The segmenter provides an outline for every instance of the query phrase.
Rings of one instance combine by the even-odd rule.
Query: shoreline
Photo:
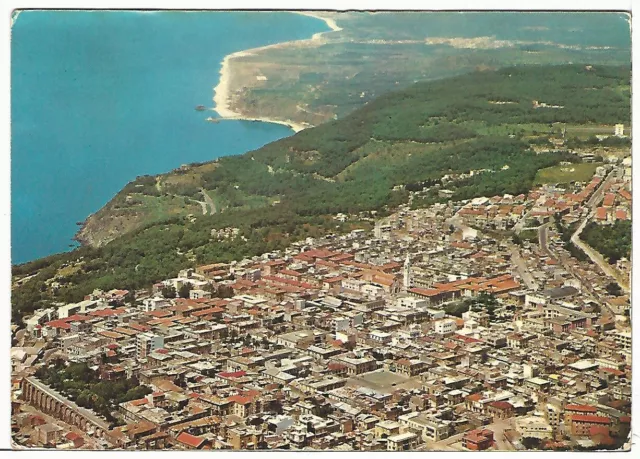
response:
[[[213,101],[215,105],[213,109],[221,119],[227,119],[247,121],[257,121],[285,125],[291,129],[296,133],[313,126],[305,123],[299,123],[288,119],[283,120],[266,117],[252,117],[232,110],[230,106],[230,85],[232,77],[230,67],[231,60],[241,57],[249,56],[267,49],[278,48],[286,46],[300,46],[313,41],[320,41],[325,34],[336,32],[342,30],[336,23],[334,19],[320,16],[312,12],[302,11],[297,11],[293,13],[315,18],[324,21],[330,30],[314,34],[311,38],[306,39],[294,40],[240,51],[229,54],[225,56],[221,64],[219,82],[213,89],[214,93]]]

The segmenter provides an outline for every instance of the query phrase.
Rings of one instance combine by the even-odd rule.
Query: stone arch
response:
[[[79,424],[79,417],[76,412],[72,412],[71,417],[72,424],[78,426]]]
[[[44,395],[42,392],[38,391],[36,397],[36,406],[41,409],[43,408]]]
[[[84,431],[86,431],[87,423],[87,421],[82,417],[80,417],[79,422],[79,427]]]
[[[50,413],[54,412],[53,411],[53,405],[54,401],[52,397],[46,396],[45,401],[45,410]]]
[[[96,428],[95,431],[95,435],[97,438],[101,438],[103,437],[103,433],[102,429],[98,428]]]

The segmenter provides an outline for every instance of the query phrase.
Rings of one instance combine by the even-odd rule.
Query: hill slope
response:
[[[569,66],[521,67],[474,73],[445,80],[417,84],[403,91],[387,94],[342,119],[313,128],[239,156],[221,158],[215,162],[191,166],[156,177],[139,177],[89,220],[78,237],[95,244],[13,268],[14,280],[34,274],[13,291],[14,320],[50,301],[76,301],[95,288],[139,288],[176,273],[180,269],[194,264],[236,259],[284,247],[291,242],[331,231],[340,231],[368,225],[367,216],[371,210],[383,213],[407,199],[407,188],[474,170],[486,171],[448,184],[455,200],[484,195],[525,193],[532,185],[538,170],[565,161],[578,161],[576,156],[560,150],[537,154],[531,146],[545,143],[564,126],[630,123],[630,67]],[[211,230],[231,227],[240,230],[237,238],[218,239]],[[208,214],[197,216],[192,202],[203,200]],[[339,212],[352,215],[346,223],[337,223],[331,216]],[[431,201],[439,199],[436,193],[425,199]]]
[[[231,60],[229,64],[232,75],[229,101],[234,110],[249,116],[265,116],[315,125],[341,117],[388,92],[405,88],[418,81],[439,79],[467,73],[479,68],[492,69],[515,65],[564,64],[575,62],[588,62],[594,64],[619,65],[630,61],[630,30],[627,15],[618,13],[550,12],[532,12],[525,14],[514,12],[380,12],[376,13],[360,12],[332,13],[319,13],[335,21],[342,30],[326,33],[315,39],[281,44],[253,50]]]

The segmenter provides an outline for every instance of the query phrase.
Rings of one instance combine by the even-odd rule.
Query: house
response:
[[[465,433],[462,439],[462,445],[463,447],[472,451],[482,451],[488,449],[492,447],[494,442],[494,435],[493,431],[486,429],[477,429]]]
[[[248,391],[242,395],[238,394],[230,397],[227,399],[231,404],[231,412],[237,416],[244,418],[257,413],[261,410],[261,405],[257,391]]]
[[[60,443],[62,428],[56,425],[52,424],[44,424],[35,426],[36,440],[36,444],[43,446],[54,446],[59,443]]]
[[[488,404],[486,409],[488,414],[493,417],[494,421],[511,418],[514,414],[514,408],[512,404],[506,401],[493,401]]]
[[[74,432],[70,432],[65,435],[65,439],[70,442],[73,446],[73,448],[79,448],[83,446],[85,442],[83,437],[79,435]]]
[[[572,435],[579,436],[591,436],[591,431],[592,427],[605,427],[608,435],[608,429],[611,423],[610,418],[602,416],[574,414],[570,419],[570,427]]]
[[[418,444],[418,439],[417,435],[413,433],[407,432],[408,433],[398,434],[387,438],[387,451],[410,451],[415,449]]]
[[[176,439],[176,444],[181,447],[185,449],[191,449],[200,450],[204,448],[210,442],[205,437],[192,435],[185,431],[179,434]]]

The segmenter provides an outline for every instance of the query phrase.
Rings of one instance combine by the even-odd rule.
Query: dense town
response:
[[[589,221],[604,225],[631,218],[631,164],[630,158],[604,163],[588,182],[539,186],[526,195],[488,197],[412,210],[408,205],[375,222],[375,228],[302,241],[283,251],[236,262],[194,267],[157,284],[150,291],[95,291],[81,302],[37,311],[14,336],[12,351],[12,431],[15,446],[100,449],[252,449],[369,450],[455,450],[595,449],[628,447],[631,405],[630,261],[624,258],[611,265],[580,239],[580,232]],[[102,382],[122,385],[122,393],[106,394]],[[569,245],[587,255],[573,257]],[[233,238],[233,227],[222,233]]]

